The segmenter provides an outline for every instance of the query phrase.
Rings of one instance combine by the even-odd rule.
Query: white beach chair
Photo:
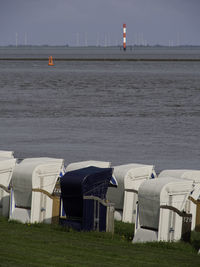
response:
[[[50,223],[54,220],[54,216],[58,218],[59,214],[59,204],[60,199],[55,197],[53,194],[56,184],[58,178],[63,167],[64,161],[63,159],[45,158],[28,158],[23,160],[18,164],[16,166],[13,173],[12,181],[12,185],[10,207],[10,219],[18,220],[24,223],[30,223],[41,222]]]
[[[190,232],[191,228],[191,214],[187,214],[184,209],[187,199],[194,187],[193,182],[188,180],[172,178],[173,177],[165,177],[165,179],[158,179],[145,181],[139,188],[138,193],[138,200],[136,216],[135,231],[133,242],[161,241],[177,241],[181,239],[181,237],[187,236]],[[187,231],[182,227],[185,222],[190,224]]]
[[[189,197],[188,201],[186,203],[186,208],[185,208],[187,212],[192,214],[192,230],[196,229],[200,230],[200,170],[189,170],[184,169],[180,170],[165,170],[160,173],[158,177],[159,178],[163,178],[167,176],[169,176],[181,179],[188,179],[193,181],[194,185],[194,189],[190,196]],[[198,217],[197,215],[198,213]]]
[[[137,195],[138,189],[142,182],[148,179],[156,178],[156,174],[153,165],[133,164],[125,164],[127,165],[114,166],[114,176],[119,184],[117,188],[108,188],[107,198],[110,202],[115,203],[115,220],[121,220],[124,222],[129,222],[131,223],[135,222],[136,207]]]

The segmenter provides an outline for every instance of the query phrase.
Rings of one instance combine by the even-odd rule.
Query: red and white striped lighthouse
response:
[[[126,49],[126,24],[123,24],[123,48],[125,52]]]

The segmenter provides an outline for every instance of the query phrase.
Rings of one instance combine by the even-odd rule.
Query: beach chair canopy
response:
[[[118,209],[123,209],[124,201],[124,192],[126,189],[129,190],[133,190],[138,191],[138,189],[140,185],[144,180],[148,179],[155,178],[156,175],[154,170],[154,166],[153,165],[133,164],[135,163],[131,164],[130,164],[115,166],[114,169],[113,175],[116,179],[118,183],[118,185],[117,189],[111,188],[108,189],[108,192],[107,196],[108,200],[114,203],[115,203],[115,208]]]
[[[0,150],[0,158],[14,158],[14,152],[12,151],[8,151]]]
[[[199,218],[200,210],[200,206],[199,202],[200,196],[200,170],[177,169],[175,170],[165,170],[160,173],[158,177],[159,178],[165,178],[165,176],[169,175],[172,177],[174,177],[180,179],[192,180],[194,183],[194,189],[190,196],[190,200],[191,200],[189,204],[186,203],[186,205],[188,210],[192,215],[192,230],[194,230],[196,226],[199,230],[200,228],[200,216]]]
[[[14,167],[15,167],[16,159],[12,158],[0,158],[0,186],[6,187],[7,188],[9,186],[13,171]]]
[[[168,176],[178,178],[184,179],[188,179],[194,181],[194,183],[200,183],[200,170],[195,170],[179,169],[181,170],[178,169],[174,170],[164,170],[159,174],[158,178],[166,177]]]
[[[141,227],[147,227],[153,229],[158,229],[159,223],[160,205],[167,205],[176,208],[181,211],[184,209],[187,198],[190,193],[193,189],[193,182],[189,180],[178,179],[170,177],[165,177],[165,179],[161,179],[149,180],[145,181],[139,188],[138,192],[139,214],[139,219]]]
[[[18,206],[31,207],[31,198],[33,189],[39,189],[44,190],[50,194],[52,194],[57,180],[59,176],[63,163],[64,165],[64,160],[62,159],[48,158],[42,157],[40,158],[27,158],[23,160],[18,164],[16,166],[13,173],[12,180],[12,185],[15,197],[15,205]]]
[[[95,196],[104,199],[106,195],[109,184],[112,177],[112,168],[100,168],[91,166],[93,167],[89,167],[80,169],[68,172],[60,179],[61,189],[61,195],[66,216],[77,217],[82,217],[83,211],[83,196]]]
[[[66,169],[66,172],[75,170],[88,167],[92,166],[102,168],[109,168],[111,167],[111,163],[109,162],[99,161],[91,160],[87,160],[89,161],[84,161],[72,163],[69,164]]]

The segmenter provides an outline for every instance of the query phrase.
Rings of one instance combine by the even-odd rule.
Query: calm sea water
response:
[[[113,165],[129,163],[135,163],[154,164],[157,171],[169,168],[189,168],[200,169],[200,144],[199,140],[200,130],[200,62],[86,62],[72,62],[68,61],[56,62],[54,67],[49,67],[47,61],[0,61],[0,150],[14,150],[16,157],[50,156],[64,158],[67,164],[71,162],[93,159],[111,161]]]

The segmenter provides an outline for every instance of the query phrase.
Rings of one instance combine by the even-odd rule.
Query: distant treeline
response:
[[[21,44],[17,45],[0,45],[0,47],[15,47],[13,48],[22,47],[64,47],[81,48],[79,47],[84,48],[84,47],[87,48],[91,47],[96,48],[117,47],[124,47],[121,45],[113,45],[107,46],[101,45],[95,46],[97,45],[80,46],[75,46],[71,45],[71,46],[67,44],[65,45],[50,45],[46,44],[40,45],[26,45]],[[159,45],[161,44],[152,45],[146,44],[148,45],[139,45],[133,44],[135,45],[127,45],[127,47],[164,47],[162,48],[171,47],[200,47],[200,45],[171,45],[173,46],[165,45]]]

